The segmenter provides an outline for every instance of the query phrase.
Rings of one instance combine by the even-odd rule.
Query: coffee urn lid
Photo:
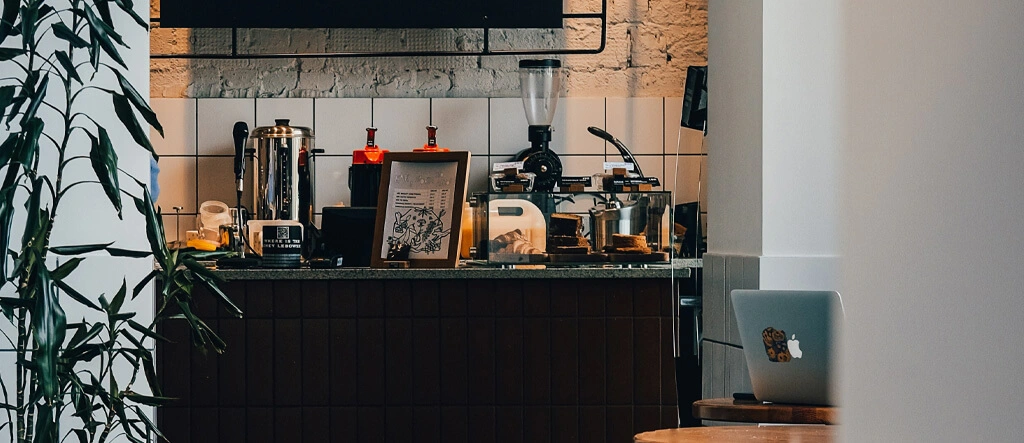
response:
[[[267,126],[255,128],[251,134],[251,138],[288,138],[301,137],[314,138],[313,132],[309,127],[289,126],[290,119],[275,119],[275,126]]]

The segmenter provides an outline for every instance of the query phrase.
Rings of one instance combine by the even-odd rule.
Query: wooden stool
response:
[[[757,401],[737,400],[730,398],[716,398],[695,401],[692,406],[692,415],[696,418],[708,420],[757,423],[814,424],[838,424],[838,408],[827,406],[775,404],[766,404]]]
[[[760,443],[769,442],[831,443],[837,440],[837,428],[833,426],[724,426],[722,427],[703,427],[667,429],[637,434],[634,438],[634,443],[684,443],[713,441],[717,443],[727,443],[756,441]]]

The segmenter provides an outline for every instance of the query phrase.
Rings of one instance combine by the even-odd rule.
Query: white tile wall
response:
[[[180,206],[183,213],[196,213],[196,188],[197,184],[196,165],[196,157],[162,157],[159,161],[160,172],[158,178],[160,192],[156,203],[165,212],[173,212],[171,207]]]
[[[526,119],[522,100],[518,98],[489,98],[490,108],[489,118],[490,126],[490,155],[513,155],[530,146],[528,139],[528,123]]]
[[[289,126],[299,126],[312,128],[315,126],[314,115],[314,100],[310,98],[267,98],[263,99],[256,99],[256,126],[274,126],[277,119],[289,119]]]
[[[625,144],[628,149],[635,155],[651,154],[662,155],[664,151],[664,128],[665,120],[663,113],[664,100],[660,97],[648,97],[646,98],[608,98],[606,103],[607,131]],[[609,143],[607,149],[610,156],[619,155],[617,149]]]
[[[317,160],[316,204],[320,207],[349,201],[348,174],[352,151],[365,145],[365,127],[378,127],[377,143],[385,149],[407,152],[426,143],[426,125],[438,125],[438,143],[445,147],[473,152],[468,192],[485,191],[492,162],[507,161],[516,153],[529,146],[525,115],[520,98],[426,98],[386,99],[351,98],[283,99],[157,99],[154,104],[168,134],[175,134],[159,144],[162,192],[158,204],[163,208],[168,239],[175,239],[173,206],[184,206],[180,219],[182,240],[185,230],[193,229],[197,203],[213,198],[232,204],[234,197],[231,158],[233,151],[231,132],[235,121],[246,121],[251,127],[274,124],[274,118],[289,118],[292,125],[313,127],[317,146],[327,152]],[[680,98],[569,98],[562,99],[555,114],[552,149],[561,156],[565,175],[591,175],[601,170],[603,162],[620,158],[614,148],[586,130],[589,125],[608,129],[632,149],[646,174],[661,177],[665,189],[671,189],[676,163],[674,156],[678,136]],[[704,156],[697,154],[680,157],[679,203],[696,199],[696,173]],[[689,146],[703,137],[688,137]],[[700,153],[699,146],[686,152]]]
[[[319,158],[316,164],[317,171],[316,202],[319,207],[332,206],[342,203],[348,204],[350,195],[348,184],[349,167],[352,161],[351,156],[332,156]]]
[[[151,100],[151,107],[158,117],[164,130],[163,138],[155,129],[150,128],[150,137],[155,150],[162,155],[196,155],[196,99],[177,99],[157,98]]]
[[[363,148],[366,143],[366,128],[371,127],[372,119],[372,98],[330,98],[328,99],[316,99],[315,104],[315,124],[314,133],[316,137],[315,143],[317,148],[324,149],[327,155],[351,155],[352,151]]]
[[[255,128],[256,114],[256,102],[251,99],[198,99],[197,108],[198,116],[197,121],[198,155],[234,155],[233,127],[236,122],[242,121],[246,122],[250,131]]]
[[[438,143],[443,147],[447,147],[454,151],[470,151],[476,159],[488,155],[488,98],[434,98],[431,104],[431,124],[438,127]]]
[[[605,141],[591,134],[586,128],[593,126],[605,128],[605,107],[604,98],[577,98],[569,97],[559,101],[553,123],[553,138],[550,148],[559,154],[603,154],[605,150]],[[528,136],[525,131],[520,137],[528,143]],[[519,113],[523,113],[522,108]]]
[[[426,128],[430,123],[430,99],[399,98],[373,99],[373,124],[378,130],[376,139],[379,145],[386,149],[397,151],[410,151],[427,143],[427,133]],[[445,141],[439,133],[439,142],[444,146]]]

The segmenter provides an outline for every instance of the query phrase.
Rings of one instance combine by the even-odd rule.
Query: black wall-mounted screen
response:
[[[562,28],[562,0],[292,0],[288,1],[254,0],[161,0],[160,27],[177,28],[447,28]]]

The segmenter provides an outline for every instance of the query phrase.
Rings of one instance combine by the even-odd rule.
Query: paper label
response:
[[[634,167],[633,163],[629,162],[604,162],[604,167],[603,165],[605,171],[609,171],[616,168],[623,168],[629,171],[633,171]]]
[[[506,169],[514,168],[518,170],[522,170],[524,166],[524,162],[520,161],[515,162],[497,162],[493,163],[492,172],[500,172]]]

